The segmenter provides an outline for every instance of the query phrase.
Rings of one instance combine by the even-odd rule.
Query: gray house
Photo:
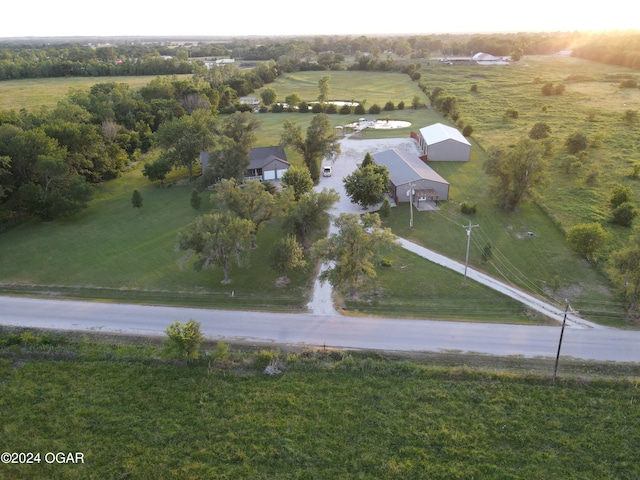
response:
[[[376,164],[386,166],[390,176],[389,195],[397,202],[409,202],[412,198],[415,205],[419,206],[421,202],[435,202],[439,200],[448,200],[449,183],[419,158],[394,149],[373,154],[372,158]]]
[[[251,161],[245,174],[245,180],[253,179],[266,180],[276,180],[280,179],[290,166],[285,153],[281,147],[277,146],[252,148],[249,154]]]
[[[244,175],[244,180],[259,180],[263,181],[280,179],[286,170],[290,167],[290,163],[287,161],[286,154],[282,148],[278,146],[264,147],[252,148],[249,153],[250,159],[250,163]],[[209,164],[209,152],[200,152],[200,161],[203,172]]]
[[[411,134],[415,138],[419,145],[419,149],[424,153],[424,159],[430,161],[469,161],[470,157],[471,144],[457,129],[438,123],[420,129],[418,134]]]

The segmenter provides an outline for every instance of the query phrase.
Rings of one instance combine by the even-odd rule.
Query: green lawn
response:
[[[319,80],[325,76],[330,76],[329,90],[329,100],[338,101],[353,101],[364,102],[365,108],[369,108],[372,104],[378,104],[382,109],[386,102],[391,101],[396,105],[403,100],[408,108],[415,95],[422,95],[417,83],[409,80],[407,75],[399,73],[383,72],[336,71],[334,72],[300,72],[288,74],[279,78],[273,83],[264,88],[274,88],[277,94],[277,101],[284,102],[286,96],[297,91],[303,101],[311,102],[316,101],[319,95],[318,84]]]
[[[293,275],[290,286],[279,288],[274,285],[278,275],[268,265],[265,252],[281,233],[278,222],[268,224],[257,238],[258,249],[251,251],[249,268],[231,270],[231,285],[221,285],[222,274],[220,270],[193,271],[190,264],[180,267],[180,258],[185,254],[174,249],[179,230],[201,213],[190,206],[191,187],[181,180],[178,185],[161,188],[152,184],[136,169],[121,178],[96,187],[96,197],[89,208],[73,220],[42,223],[37,221],[16,227],[0,236],[0,274],[5,293],[26,291],[125,301],[237,308],[298,309],[307,302],[309,271]],[[139,211],[131,206],[131,195],[134,188],[141,190],[144,204]],[[203,192],[203,208],[209,205],[208,192]]]
[[[216,348],[206,360],[191,366],[158,359],[159,349],[151,345],[93,344],[86,340],[76,344],[28,346],[34,342],[0,348],[0,407],[4,413],[0,435],[3,451],[20,452],[82,452],[84,464],[0,465],[2,479],[96,478],[213,479],[280,479],[311,478],[410,479],[531,478],[631,479],[640,477],[640,465],[635,461],[640,444],[637,381],[562,377],[554,387],[549,378],[552,364],[538,360],[534,363],[547,369],[547,374],[488,373],[465,367],[438,366],[461,359],[450,355],[435,356],[423,364],[369,355],[338,352],[304,352],[284,354],[267,350],[241,353],[233,349],[229,360],[216,359]],[[275,358],[285,373],[272,377],[261,372]],[[599,366],[567,362],[561,366],[588,371]],[[531,363],[514,357],[503,361],[515,368]]]

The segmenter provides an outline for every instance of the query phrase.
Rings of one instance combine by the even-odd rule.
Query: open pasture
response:
[[[133,90],[149,83],[155,76],[115,76],[113,77],[72,77],[12,80],[0,82],[0,110],[18,110],[23,109],[36,110],[42,107],[54,107],[58,101],[63,100],[72,88],[86,89],[97,83],[115,82],[128,84]]]

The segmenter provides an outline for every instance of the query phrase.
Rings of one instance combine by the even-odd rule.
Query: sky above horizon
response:
[[[435,4],[421,0],[382,1],[377,3],[339,0],[326,0],[304,3],[292,0],[250,1],[241,3],[206,1],[196,0],[185,4],[167,3],[151,6],[146,2],[118,0],[90,3],[78,0],[35,0],[30,2],[12,0],[1,8],[3,24],[0,30],[0,38],[14,37],[75,36],[203,36],[344,35],[466,33],[511,32],[599,31],[639,29],[637,18],[630,10],[628,0],[612,0],[603,4],[593,3],[589,7],[584,3],[543,0],[518,5],[501,0],[441,2]]]

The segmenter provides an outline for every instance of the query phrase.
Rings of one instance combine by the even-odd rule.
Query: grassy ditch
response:
[[[556,385],[550,381],[548,360],[501,359],[443,354],[410,359],[375,354],[334,351],[282,351],[210,344],[205,359],[189,365],[164,357],[160,345],[137,340],[135,346],[114,338],[102,343],[29,333],[0,335],[0,405],[4,414],[0,435],[4,452],[82,452],[83,464],[0,464],[0,474],[4,479],[87,478],[266,478],[514,478],[638,478],[640,467],[634,460],[640,445],[638,397],[638,365],[576,364],[568,360]],[[262,373],[269,363],[283,372],[272,376]]]

